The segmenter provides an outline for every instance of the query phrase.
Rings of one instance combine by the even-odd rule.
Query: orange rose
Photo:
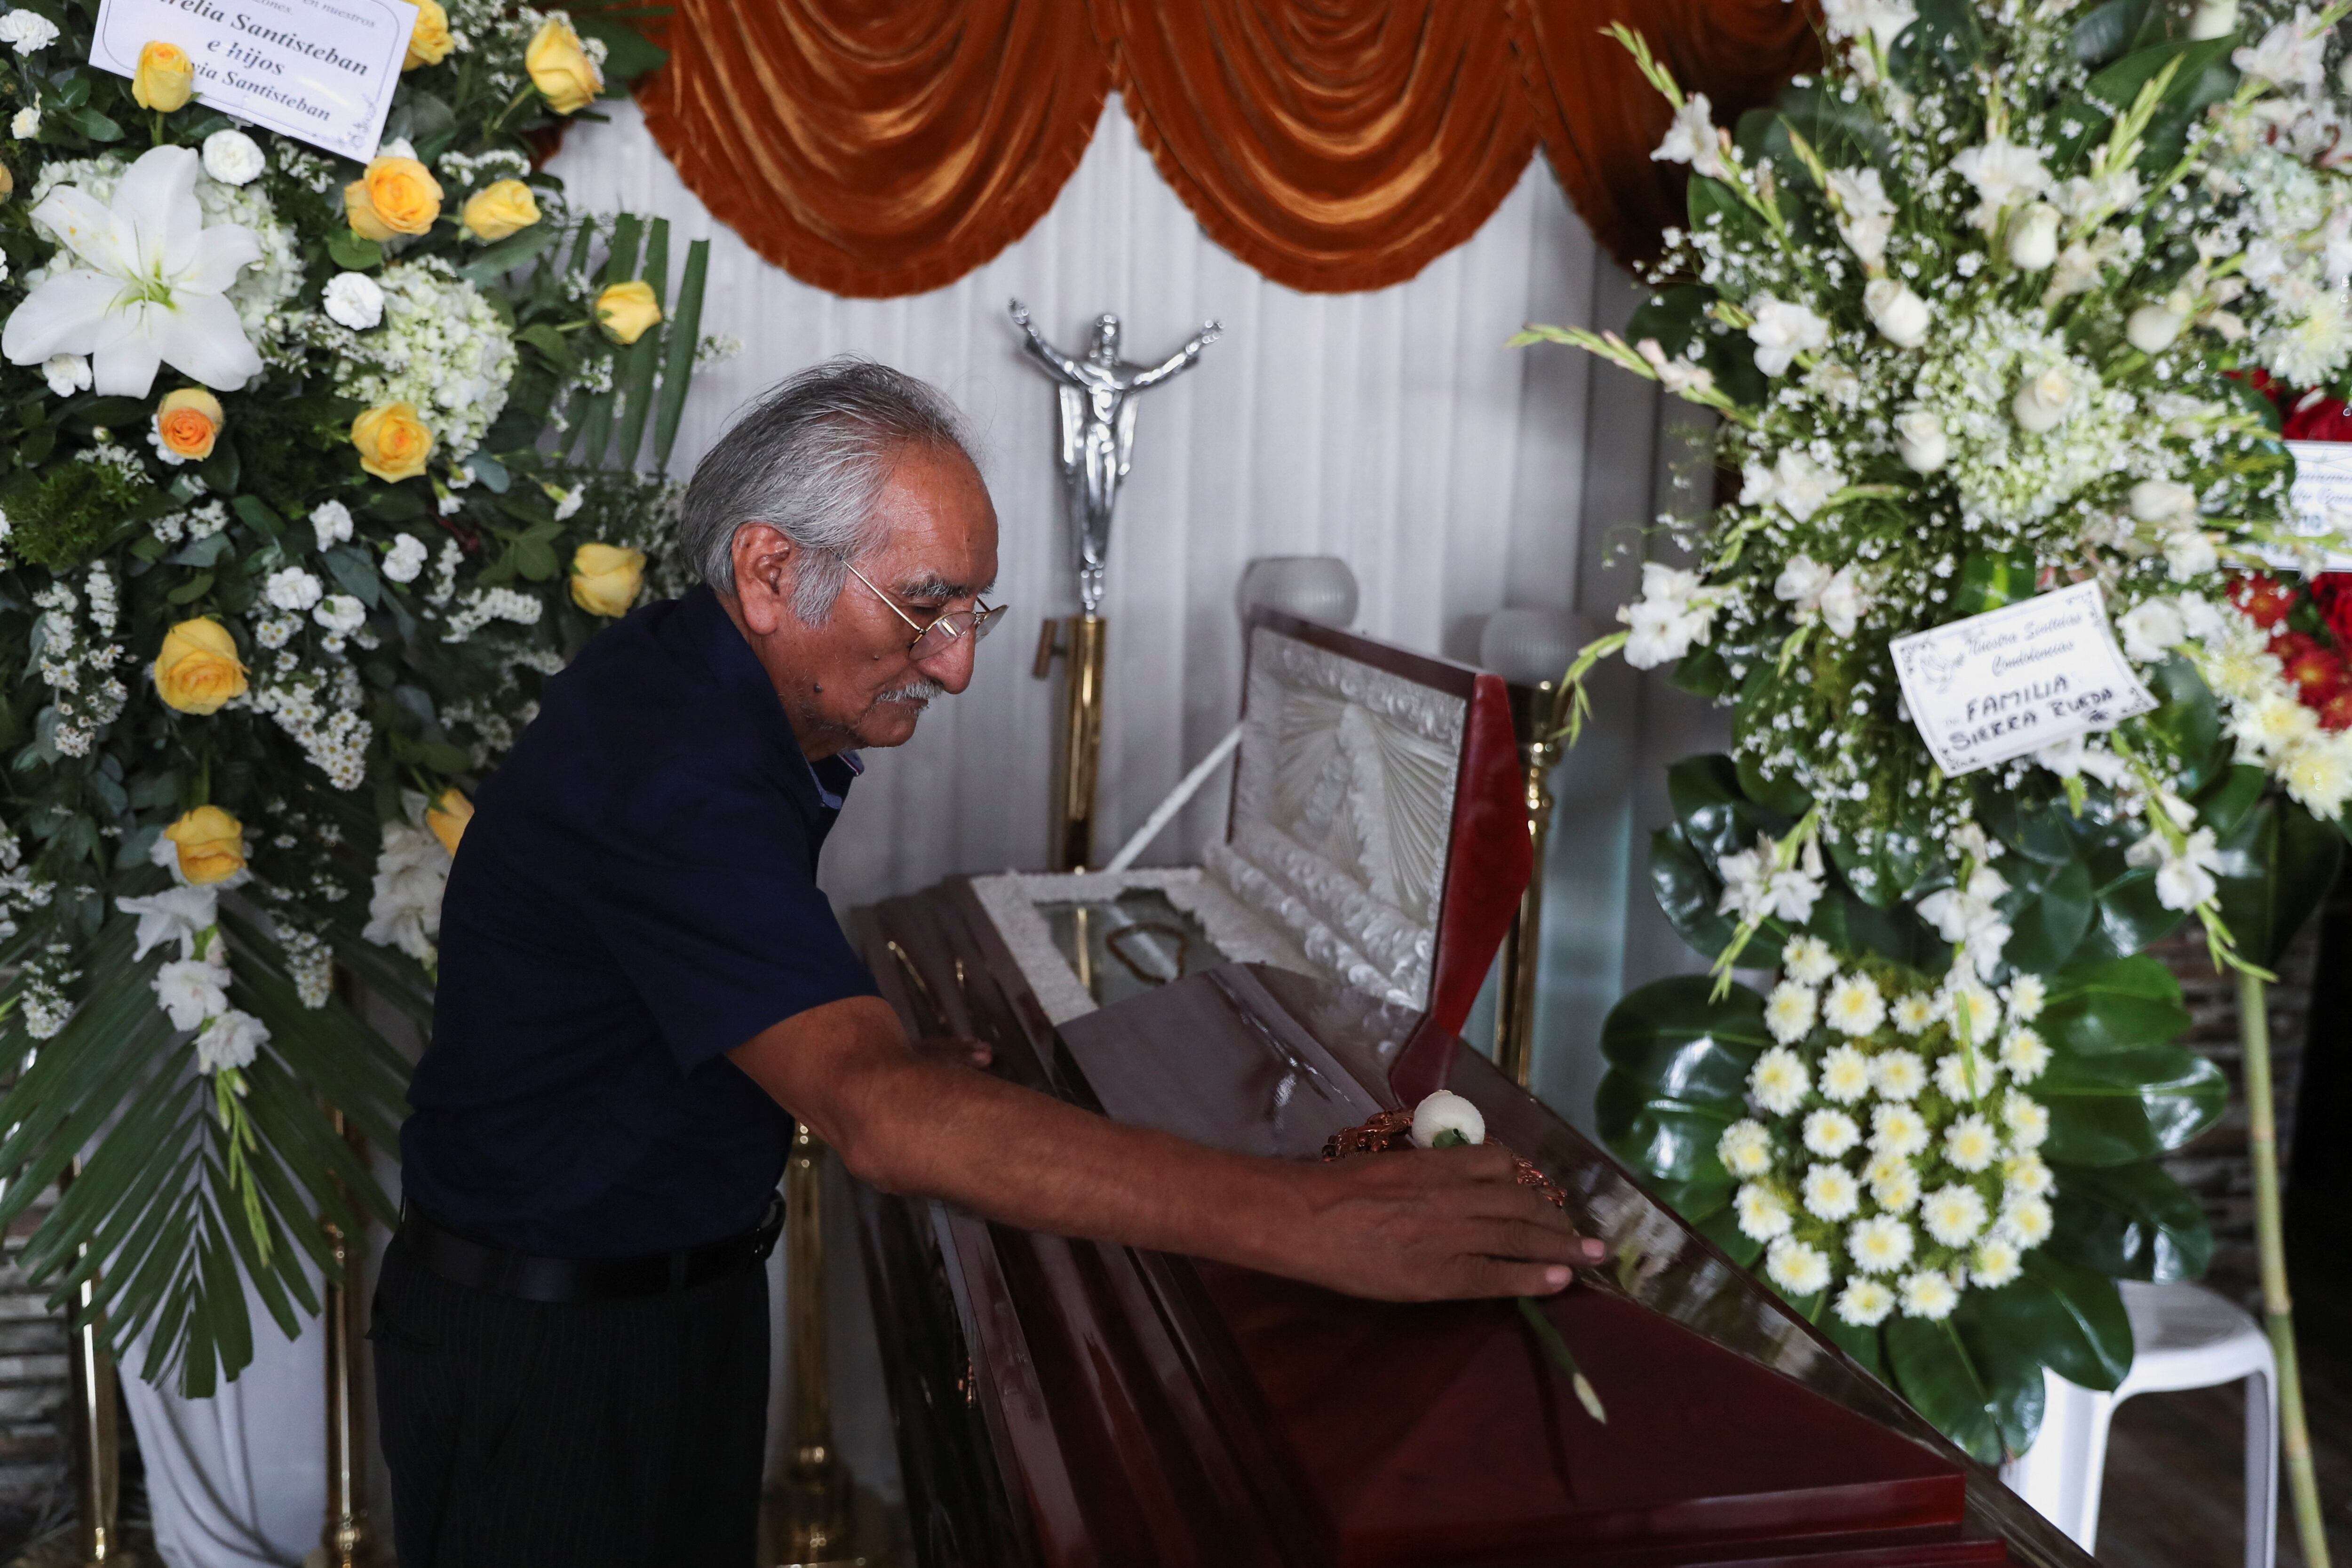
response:
[[[191,387],[169,392],[160,402],[155,418],[155,430],[166,461],[203,461],[210,458],[225,419],[220,403],[204,388]]]
[[[421,162],[412,157],[386,156],[371,160],[362,179],[345,187],[346,218],[352,230],[364,237],[381,241],[398,236],[415,236],[426,233],[441,212],[443,187]]]

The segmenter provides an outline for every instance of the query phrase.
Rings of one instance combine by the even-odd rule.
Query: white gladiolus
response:
[[[1950,167],[1969,182],[1980,197],[1980,205],[1970,216],[1970,221],[1988,233],[1997,226],[2000,215],[2011,206],[2038,195],[2049,188],[2051,181],[2039,151],[2011,143],[1997,135],[1980,145],[1964,150],[1953,159]]]
[[[1652,160],[1689,163],[1697,175],[1725,180],[1731,174],[1723,159],[1720,135],[1712,121],[1711,106],[1706,94],[1693,93],[1678,110],[1665,137],[1651,155]]]
[[[1743,468],[1742,504],[1776,504],[1800,523],[1809,521],[1846,485],[1846,476],[1835,468],[1818,462],[1800,448],[1784,448],[1769,467],[1753,461]]]
[[[228,1007],[226,990],[232,979],[227,964],[220,961],[218,942],[205,959],[185,958],[165,962],[159,968],[152,983],[160,1007],[170,1018],[173,1028],[184,1031],[195,1029]]]
[[[1414,1108],[1411,1129],[1411,1140],[1418,1148],[1432,1149],[1440,1135],[1449,1132],[1457,1134],[1465,1144],[1483,1144],[1486,1130],[1483,1115],[1471,1100],[1447,1090],[1439,1089],[1423,1098]]]
[[[2126,320],[2126,337],[2132,346],[2146,353],[2158,353],[2178,340],[2187,324],[2187,317],[2161,304],[2147,304],[2136,309]]]
[[[247,1067],[255,1058],[260,1047],[270,1039],[270,1030],[259,1019],[232,1008],[215,1016],[194,1041],[198,1068],[211,1073]]]
[[[1881,175],[1875,168],[1830,171],[1827,186],[1837,205],[1839,235],[1865,266],[1874,267],[1882,263],[1896,209],[1885,192]]]
[[[107,206],[70,184],[54,187],[29,216],[59,240],[61,264],[19,304],[0,331],[0,350],[12,363],[30,366],[62,353],[93,356],[95,390],[103,395],[144,397],[165,363],[207,387],[234,392],[263,367],[226,291],[245,267],[263,259],[261,241],[252,229],[233,223],[205,226],[194,194],[200,158],[190,149],[166,145],[148,150],[123,173]]]
[[[366,941],[397,947],[423,964],[435,964],[442,900],[451,862],[449,855],[434,835],[415,824],[397,822],[385,825],[369,906],[370,921],[362,932]],[[422,815],[420,799],[416,815]]]
[[[1949,458],[1949,443],[1943,423],[1933,411],[1916,407],[1895,418],[1896,449],[1901,460],[1914,471],[1925,475],[1940,470]]]
[[[2187,634],[2179,611],[2167,599],[2154,597],[2137,605],[2124,615],[2117,623],[2126,657],[2137,662],[2155,662],[2167,657],[2168,650],[2181,642]]]
[[[2263,79],[2283,89],[2311,95],[2319,92],[2324,78],[2327,36],[2307,7],[2299,6],[2293,20],[2273,25],[2256,45],[2238,47],[2231,56],[2231,63],[2245,75]]]
[[[2011,416],[2020,427],[2034,435],[2050,432],[2066,420],[2079,391],[2079,380],[2072,366],[2061,361],[2028,379],[2020,387],[2011,403]]]
[[[1824,23],[1832,38],[1840,41],[1869,36],[1881,50],[1890,48],[1916,18],[1916,9],[1906,0],[1823,0],[1822,10]]]
[[[1884,278],[1872,280],[1865,288],[1864,299],[1865,310],[1882,335],[1899,347],[1907,349],[1918,347],[1926,339],[1932,325],[1932,314],[1926,301],[1909,288],[1895,279]]]
[[[11,117],[10,127],[12,136],[19,140],[29,140],[38,136],[42,117],[38,108],[29,106],[19,110]]]
[[[1750,298],[1746,308],[1753,320],[1747,332],[1756,346],[1755,362],[1759,370],[1769,377],[1784,375],[1798,354],[1817,352],[1828,344],[1829,324],[1803,304],[1781,301],[1767,294]]]
[[[2218,895],[2219,884],[2213,874],[2221,868],[2221,859],[2212,828],[2201,826],[2186,835],[2183,844],[2177,848],[2162,832],[2154,832],[2132,845],[2126,852],[2126,862],[2134,868],[2157,867],[2155,885],[2159,903],[2168,910],[2189,910]]]
[[[1643,565],[1643,599],[1620,608],[1617,618],[1631,628],[1624,657],[1636,668],[1651,668],[1681,658],[1694,643],[1706,637],[1716,608],[1716,595],[1700,588],[1696,572],[1649,562]]]
[[[2021,271],[2037,272],[2048,268],[2056,258],[2061,215],[2059,209],[2044,201],[2027,207],[2011,226],[2008,240],[2008,254],[2011,264]]]

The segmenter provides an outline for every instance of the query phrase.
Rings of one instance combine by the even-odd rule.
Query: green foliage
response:
[[[27,487],[8,495],[4,504],[11,525],[8,545],[15,553],[30,563],[60,572],[79,565],[99,552],[132,518],[142,499],[142,487],[110,462],[91,461],[53,464]]]

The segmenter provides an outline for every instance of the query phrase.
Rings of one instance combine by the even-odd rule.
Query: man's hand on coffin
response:
[[[882,1191],[935,1197],[1020,1228],[1212,1258],[1371,1298],[1400,1300],[1552,1293],[1569,1284],[1572,1267],[1599,1261],[1601,1246],[1578,1237],[1565,1217],[1531,1189],[1516,1185],[1509,1154],[1497,1146],[1405,1152],[1328,1163],[1287,1162],[1215,1151],[1152,1129],[1127,1126],[972,1068],[970,1040],[910,1043],[891,1008],[866,996],[831,1004],[779,1022],[729,1054],[734,1062],[838,1153],[848,1172]]]

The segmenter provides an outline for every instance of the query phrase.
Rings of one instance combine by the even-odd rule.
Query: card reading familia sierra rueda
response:
[[[2158,706],[2116,645],[2097,583],[2084,582],[1893,641],[1891,647],[1908,711],[1938,765],[1948,776],[1965,773],[2086,732],[2105,730]]]
[[[215,110],[362,163],[374,156],[418,10],[409,0],[103,0],[93,39],[90,63],[129,78],[135,75],[142,49],[152,41],[169,42],[184,50],[194,66],[196,100]]]

